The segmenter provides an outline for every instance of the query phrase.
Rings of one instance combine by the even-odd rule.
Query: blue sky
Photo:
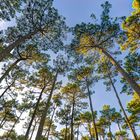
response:
[[[82,22],[86,22],[90,21],[90,17],[91,13],[93,13],[98,16],[99,16],[101,12],[101,8],[100,5],[106,1],[104,0],[54,0],[54,5],[64,17],[66,17],[67,24],[70,26],[72,26],[78,23]],[[126,15],[126,16],[131,14],[132,9],[131,8],[131,4],[132,0],[109,0],[109,1],[112,5],[111,15],[114,16],[122,16]]]

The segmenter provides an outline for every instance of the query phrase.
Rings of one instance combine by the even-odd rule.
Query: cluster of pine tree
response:
[[[93,23],[81,23],[71,28],[66,25],[64,17],[59,14],[57,10],[53,6],[53,0],[0,0],[0,21],[10,22],[13,25],[0,30],[0,120],[0,139],[5,140],[81,140],[130,140],[131,137],[134,140],[140,140],[140,135],[139,131],[140,127],[140,56],[139,52],[140,42],[140,0],[134,0],[133,5],[134,10],[131,16],[127,17],[115,18],[110,17],[110,11],[111,5],[108,1],[101,5],[103,9],[99,21],[93,13],[91,16]],[[106,88],[107,92],[111,92],[110,96],[115,95],[118,104],[120,108],[116,108],[109,105],[104,105],[100,111],[93,106],[93,102],[101,102],[94,99],[95,89],[97,83],[103,84]],[[124,103],[128,106],[126,108],[122,102],[120,94],[125,94],[132,97],[131,101]],[[65,44],[66,34],[72,34],[73,38],[69,44]],[[112,130],[115,126],[116,131]],[[120,86],[118,90],[117,84]]]

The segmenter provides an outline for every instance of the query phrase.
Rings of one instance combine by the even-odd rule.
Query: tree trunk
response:
[[[57,80],[58,72],[56,72],[56,75],[55,75],[51,90],[49,96],[44,110],[42,114],[39,126],[35,140],[40,140],[42,135],[44,125],[47,114],[49,107],[50,102],[52,97],[55,86]]]
[[[0,100],[4,95],[10,88],[14,83],[16,81],[14,81],[8,86],[7,87],[0,96]]]
[[[22,44],[23,43],[28,39],[31,39],[32,37],[33,36],[41,30],[38,29],[36,30],[35,31],[28,34],[24,36],[22,36],[14,42],[5,48],[5,49],[0,52],[0,62],[4,60],[2,59],[8,58],[6,57],[10,56],[10,52],[15,48]]]
[[[119,64],[106,50],[100,47],[95,47],[101,50],[104,54],[104,55],[108,57],[110,61],[122,75],[124,78],[136,92],[140,98],[140,86],[130,77],[129,76],[129,75]]]
[[[112,135],[111,129],[111,125],[109,125],[109,130],[110,136],[110,140],[113,140]]]
[[[77,140],[79,140],[79,125],[78,123],[77,134]]]
[[[17,118],[10,131],[7,136],[7,140],[8,140],[9,137],[11,133],[15,127],[15,126],[20,119],[24,111],[24,109],[20,114],[18,118]]]
[[[74,123],[73,120],[74,122],[74,117],[75,105],[75,95],[73,95],[73,100],[72,109],[71,122],[71,134],[70,139],[73,140],[73,135],[74,137],[73,132],[73,127]]]
[[[91,94],[89,88],[87,80],[86,83],[88,94],[90,106],[91,111],[92,115],[92,120],[94,128],[95,135],[95,139],[98,140],[98,133],[95,120],[93,109],[92,103]]]
[[[23,60],[24,59],[17,59],[5,72],[0,78],[0,84],[2,82],[5,77],[6,79],[6,77],[9,73],[19,62]]]
[[[64,139],[65,140],[67,140],[67,128],[68,130],[67,126],[68,126],[66,122],[65,134]]]
[[[93,137],[91,131],[91,126],[89,121],[88,126],[89,132],[91,140],[93,140]]]
[[[42,97],[42,95],[46,87],[46,84],[42,89],[40,93],[40,95],[35,106],[35,107],[31,120],[30,120],[28,128],[25,135],[25,140],[27,140],[29,135],[32,124],[36,114],[40,101]]]
[[[0,128],[2,128],[4,124],[6,121],[5,122],[6,117],[6,113],[5,115],[0,123]]]
[[[49,140],[49,137],[52,124],[54,115],[56,110],[56,107],[55,107],[52,114],[49,126],[48,130],[45,132],[47,132],[44,136],[45,138],[46,134],[47,134],[47,135],[46,139]]]
[[[120,133],[122,131],[121,127],[118,121],[117,123]]]
[[[121,109],[125,117],[127,123],[131,131],[134,138],[134,140],[138,140],[138,139],[137,135],[132,126],[130,122],[129,121],[128,117],[123,106],[118,93],[114,84],[110,75],[110,71],[108,75],[109,78],[115,93],[117,99]]]
[[[29,140],[31,140],[36,127],[39,119],[36,121],[35,119],[35,122],[31,135]]]

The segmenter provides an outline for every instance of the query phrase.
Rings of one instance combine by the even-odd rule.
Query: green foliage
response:
[[[101,5],[103,10],[98,21],[94,14],[90,15],[93,21],[89,23],[84,23],[78,24],[69,31],[74,35],[70,45],[64,45],[66,40],[63,40],[66,34],[67,30],[64,19],[53,6],[53,0],[1,0],[0,5],[0,20],[5,22],[15,20],[15,25],[7,28],[5,31],[0,31],[0,61],[4,60],[1,66],[2,70],[0,73],[1,78],[6,72],[10,68],[3,81],[0,86],[0,92],[2,91],[0,102],[0,127],[5,132],[0,137],[1,139],[8,138],[11,140],[24,140],[26,139],[23,133],[27,128],[31,128],[29,132],[29,136],[35,135],[36,129],[39,125],[44,129],[39,139],[57,139],[64,140],[74,136],[74,139],[81,136],[81,140],[91,140],[91,137],[95,138],[95,127],[96,125],[98,135],[104,139],[118,138],[122,136],[124,140],[128,139],[128,133],[129,127],[122,116],[121,112],[117,112],[113,106],[107,105],[103,105],[101,111],[91,107],[92,99],[90,101],[90,107],[93,114],[89,111],[87,97],[92,97],[91,95],[96,89],[95,83],[100,82],[107,86],[106,87],[107,91],[111,89],[111,78],[113,83],[120,80],[117,73],[124,71],[128,78],[132,78],[135,82],[139,83],[140,76],[139,53],[140,23],[139,25],[140,17],[140,0],[134,0],[133,4],[134,12],[124,20],[124,18],[114,18],[110,17],[110,9],[112,6],[108,1]],[[140,125],[140,101],[137,92],[127,83],[128,81],[125,76],[122,79],[122,84],[119,88],[124,92],[133,95],[132,99],[127,105],[127,112],[129,115],[128,119],[133,127],[137,130]],[[25,122],[22,129],[22,135],[18,135],[16,131],[17,125]],[[119,130],[113,131],[111,129],[113,125],[111,124],[117,125]],[[117,48],[116,43],[121,44],[121,50]],[[41,124],[39,120],[43,117],[45,123]],[[122,57],[126,57],[120,61],[117,60]],[[45,133],[51,134],[46,138]],[[12,67],[11,67],[17,60],[18,62]],[[99,102],[95,98],[94,102]],[[31,125],[29,120],[33,120]],[[122,123],[124,129],[122,129]]]
[[[12,19],[10,18],[14,18],[17,11],[20,12],[21,8],[21,4],[27,0],[17,0],[11,1],[5,0],[1,0],[0,5],[0,21],[1,19],[4,20],[8,20],[8,21]]]

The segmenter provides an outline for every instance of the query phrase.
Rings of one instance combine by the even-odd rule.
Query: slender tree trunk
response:
[[[93,140],[93,137],[91,131],[91,126],[89,121],[88,126],[89,132],[91,140]]]
[[[110,136],[110,140],[113,140],[112,136],[111,125],[109,125],[109,130]]]
[[[110,71],[108,75],[109,78],[115,93],[117,99],[121,109],[125,117],[125,119],[131,131],[134,138],[134,140],[138,140],[138,137],[131,124],[129,121],[128,117],[123,106],[118,93],[114,84],[110,75]]]
[[[49,126],[48,130],[45,132],[47,132],[44,136],[45,138],[46,134],[47,134],[47,135],[46,139],[49,140],[49,137],[52,124],[54,115],[56,110],[56,107],[55,107],[52,114]]]
[[[129,75],[119,64],[106,50],[100,47],[95,47],[101,50],[109,59],[110,61],[122,75],[124,78],[136,92],[140,98],[140,86],[130,77],[129,76]]]
[[[39,119],[36,121],[35,119],[35,122],[31,135],[29,140],[31,140],[36,127]]]
[[[4,128],[3,127],[7,121],[6,118],[2,123],[0,128]]]
[[[79,140],[79,125],[78,123],[77,134],[77,140]]]
[[[31,120],[30,120],[28,128],[25,135],[25,140],[27,140],[29,135],[32,124],[34,119],[36,115],[39,104],[42,97],[42,95],[46,87],[46,84],[42,89],[40,93],[40,95],[35,106],[35,107]]]
[[[8,58],[6,57],[10,56],[10,52],[17,47],[23,43],[27,40],[32,38],[32,36],[33,36],[39,32],[41,30],[38,29],[36,30],[35,31],[28,34],[24,36],[22,36],[14,42],[12,43],[3,50],[0,52],[0,62],[4,60],[2,59]]]
[[[120,133],[122,131],[121,128],[120,124],[119,123],[118,121],[117,123]]]
[[[42,114],[39,126],[35,140],[40,140],[42,136],[43,129],[45,121],[47,114],[50,104],[50,103],[53,93],[55,86],[57,80],[58,72],[56,72],[56,75],[55,75],[51,90],[49,96],[44,110]]]
[[[68,127],[67,129],[68,124],[66,122],[65,133],[64,140],[67,140],[67,131]]]
[[[1,122],[0,123],[0,128],[2,128],[4,124],[6,121],[5,122],[6,117],[6,113],[5,115]]]
[[[0,78],[0,84],[2,82],[5,77],[6,79],[6,77],[9,73],[19,62],[23,60],[24,59],[19,59],[15,61],[5,72]]]
[[[16,120],[12,127],[7,136],[7,140],[8,140],[9,137],[15,127],[15,126],[20,119],[24,111],[24,109],[20,114],[18,118]]]
[[[74,137],[73,130],[74,121],[73,123],[74,120],[74,116],[75,106],[75,95],[73,95],[73,100],[72,109],[71,122],[71,134],[70,139],[73,140],[73,135]]]
[[[90,90],[88,84],[87,80],[86,83],[86,85],[87,87],[89,100],[91,112],[92,114],[92,121],[94,126],[95,138],[97,140],[98,140],[98,133],[96,125],[95,118],[93,110],[92,102]]]
[[[16,81],[14,81],[8,86],[7,87],[0,96],[0,100],[4,95],[10,88],[14,83]]]

